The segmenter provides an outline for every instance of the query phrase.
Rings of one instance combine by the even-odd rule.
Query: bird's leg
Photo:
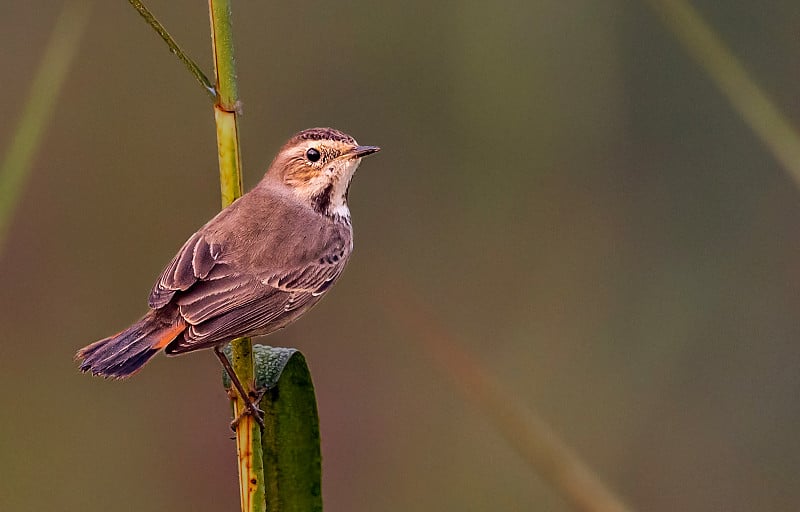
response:
[[[259,425],[262,430],[265,428],[263,416],[263,411],[259,409],[256,405],[263,395],[265,390],[250,393],[246,392],[233,369],[231,364],[226,356],[218,346],[215,346],[214,351],[231,380],[239,395],[245,403],[245,407],[239,415],[235,418],[231,424],[231,428],[235,430],[243,414],[251,414]]]

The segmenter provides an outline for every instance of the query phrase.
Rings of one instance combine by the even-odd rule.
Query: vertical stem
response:
[[[217,131],[220,171],[220,182],[223,208],[242,196],[242,179],[238,127],[238,92],[232,35],[230,0],[209,0],[209,7],[217,96],[215,107],[215,118],[217,125]]]
[[[209,6],[217,97],[214,109],[217,132],[222,207],[226,207],[242,195],[242,180],[238,125],[238,95],[232,33],[230,0],[209,0]],[[266,508],[264,489],[264,478],[260,428],[252,416],[244,414],[246,397],[239,397],[231,390],[234,415],[241,418],[236,430],[236,437],[242,512],[263,512]],[[254,368],[251,342],[247,337],[231,341],[233,367],[237,376],[244,386],[254,390]]]

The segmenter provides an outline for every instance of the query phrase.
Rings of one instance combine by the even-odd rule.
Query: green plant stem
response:
[[[212,23],[212,37],[214,41],[214,63],[217,81],[217,90],[219,94],[218,104],[226,110],[231,112],[235,111],[238,103],[238,94],[237,77],[235,67],[234,50],[231,20],[231,5],[229,0],[209,0]]]
[[[54,27],[33,81],[18,124],[4,158],[0,164],[0,251],[3,245],[12,216],[18,202],[31,167],[32,159],[40,141],[48,120],[54,109],[55,101],[62,86],[78,49],[81,37],[85,31],[91,8],[91,3],[78,0],[71,0],[65,2]]]
[[[231,21],[230,0],[209,0],[209,9],[211,22],[217,97],[215,108],[215,117],[217,121],[220,168],[220,178],[223,208],[242,196],[242,180],[240,150],[238,128],[238,107],[239,103],[236,76]]]
[[[750,76],[735,56],[725,45],[719,36],[703,19],[696,9],[686,0],[649,0],[647,2],[690,55],[703,69],[745,122],[794,180],[796,185],[800,186],[800,134],[772,100]]]
[[[239,103],[236,79],[230,0],[209,0],[209,10],[217,96],[214,108],[217,131],[222,206],[226,207],[242,195],[242,180],[237,108]],[[244,397],[238,397],[232,392],[234,414],[241,418],[236,430],[241,505],[243,512],[262,512],[266,509],[263,462],[261,446],[261,429],[251,415],[241,415],[244,410]],[[251,390],[255,387],[254,364],[251,341],[247,338],[241,338],[231,342],[233,368],[240,382]]]
[[[206,92],[212,99],[216,99],[216,90],[207,77],[193,60],[186,54],[163,26],[140,0],[129,0],[129,2],[149,25],[153,28],[167,45],[172,53],[177,56],[186,67],[203,87]]]

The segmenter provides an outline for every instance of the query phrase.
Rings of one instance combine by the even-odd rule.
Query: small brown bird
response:
[[[135,373],[160,350],[172,355],[213,347],[228,372],[233,373],[220,348],[235,338],[268,334],[289,325],[318,302],[343,271],[353,248],[352,231],[347,199],[350,181],[362,158],[380,150],[376,146],[359,146],[352,137],[332,128],[315,128],[299,132],[283,146],[258,185],[222,211],[191,236],[164,270],[152,289],[149,298],[149,310],[139,321],[120,333],[82,348],[76,355],[82,371],[110,378],[125,378]],[[234,375],[230,375],[244,398],[244,392]]]

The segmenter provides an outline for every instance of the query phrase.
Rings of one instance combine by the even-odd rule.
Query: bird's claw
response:
[[[231,429],[235,432],[241,420],[245,415],[249,415],[253,417],[263,431],[265,427],[264,418],[264,411],[257,406],[268,389],[264,388],[257,391],[250,391],[249,396],[245,401],[245,406],[237,416],[230,424]]]

